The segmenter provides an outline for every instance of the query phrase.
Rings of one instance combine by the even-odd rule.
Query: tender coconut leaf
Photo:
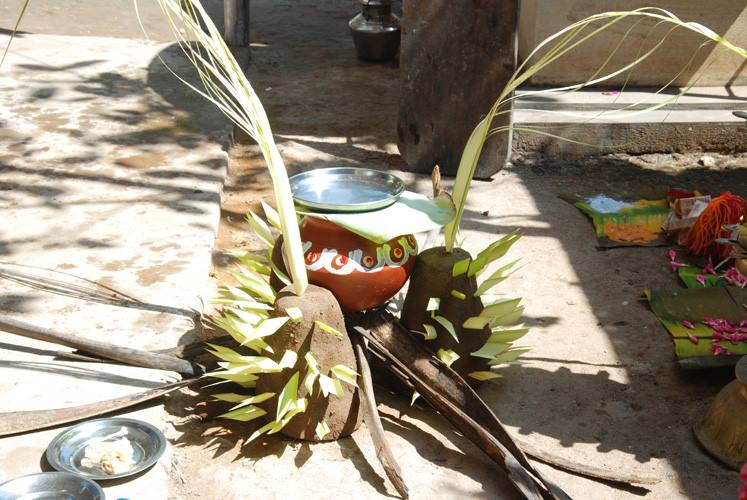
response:
[[[299,372],[295,372],[288,381],[278,397],[278,401],[276,417],[276,421],[281,421],[287,412],[292,409],[292,405],[297,399],[298,384],[300,375]]]
[[[487,326],[492,318],[480,316],[475,317],[471,317],[464,321],[462,325],[463,329],[471,329],[480,330]]]
[[[336,377],[350,385],[358,388],[356,380],[359,374],[354,370],[342,364],[334,365],[330,370]]]
[[[250,293],[245,289],[230,285],[225,285],[227,286],[221,288],[219,292],[222,296],[230,298],[236,300],[248,302],[257,302],[256,296]]]
[[[266,424],[258,429],[253,433],[249,437],[244,444],[250,443],[262,435],[275,428],[281,429],[282,427],[280,422],[273,421]]]
[[[491,244],[481,252],[477,256],[472,262],[469,267],[468,276],[472,276],[481,273],[489,264],[505,255],[511,247],[521,236],[520,230],[516,230]]]
[[[198,88],[171,71],[181,81],[214,104],[217,108],[257,142],[271,174],[273,189],[284,240],[283,249],[297,296],[302,296],[308,284],[301,240],[290,186],[286,169],[273,137],[272,130],[263,106],[241,67],[233,56],[217,28],[199,0],[158,0],[181,49],[197,71],[204,89]],[[144,30],[135,1],[136,13],[140,25]]]
[[[292,403],[290,408],[283,418],[283,419],[275,423],[279,424],[268,431],[269,435],[275,433],[282,429],[294,416],[305,411],[307,408],[307,402],[306,398],[301,398]]]
[[[261,311],[269,311],[273,309],[271,305],[258,301],[244,290],[240,288],[231,286],[227,286],[224,291],[221,292],[224,298],[223,302],[219,299],[215,301],[216,303],[221,302],[246,310]]]
[[[433,320],[439,323],[443,328],[447,330],[450,335],[454,338],[456,342],[460,342],[454,327],[451,321],[444,317],[438,315],[434,315]]]
[[[268,225],[258,216],[249,210],[246,219],[250,226],[258,237],[270,248],[274,247],[275,241]]]
[[[451,290],[450,295],[460,300],[466,300],[467,296],[463,293],[457,290]]]
[[[220,359],[224,361],[231,362],[237,362],[241,360],[244,356],[232,349],[227,347],[206,343],[211,348],[207,350]]]
[[[261,394],[257,396],[247,398],[235,406],[231,408],[230,412],[231,411],[244,407],[248,405],[260,403],[274,397],[275,393],[267,392]]]
[[[313,321],[318,327],[324,331],[332,334],[341,339],[344,337],[343,333],[332,327],[318,320]]]
[[[494,372],[488,371],[477,371],[473,372],[469,372],[468,376],[475,379],[479,381],[485,381],[503,377],[504,376]]]
[[[428,299],[428,302],[426,307],[426,311],[436,311],[439,309],[440,305],[440,298],[432,297]]]
[[[227,253],[243,263],[246,262],[255,262],[263,264],[269,264],[271,260],[269,256],[263,253],[257,253],[241,249],[230,249],[225,251]]]
[[[494,328],[487,342],[489,343],[493,342],[504,343],[508,343],[513,342],[523,337],[530,330],[527,328],[522,328],[507,330],[502,329],[498,328]]]
[[[471,258],[466,258],[455,263],[452,269],[452,276],[455,277],[463,274],[468,271],[471,262]]]
[[[484,142],[488,135],[493,116],[489,115],[478,123],[471,133],[463,151],[458,168],[452,195],[456,210],[456,215],[454,219],[445,226],[445,242],[446,250],[450,252],[453,251],[454,245],[458,232],[460,221],[463,214],[470,183],[473,177],[477,162],[483,147]]]
[[[437,338],[437,331],[435,327],[429,324],[423,324],[423,326],[425,330],[425,340],[431,340]]]
[[[304,359],[306,360],[309,371],[314,374],[319,374],[320,372],[319,366],[317,361],[310,350],[304,355]]]
[[[279,364],[270,358],[262,356],[243,356],[235,361],[226,361],[218,362],[218,365],[224,369],[226,373],[231,373],[235,374],[244,373],[275,373],[282,370]]]
[[[309,371],[306,376],[304,380],[304,385],[309,395],[313,395],[314,383],[319,374]]]
[[[264,276],[269,276],[270,272],[270,259],[266,256],[250,252],[237,250],[233,250],[228,252],[228,253],[236,258],[240,263],[248,268],[253,270]]]
[[[274,264],[276,263],[272,263],[271,265],[271,269],[272,271],[275,275],[284,285],[289,286],[292,284],[290,279],[279,267]]]
[[[2,66],[8,51],[13,40],[15,36],[21,21],[30,2],[30,0],[25,0],[21,7],[19,14],[16,19],[15,24],[13,28],[10,33],[10,37],[1,57],[0,58],[0,66]]]
[[[268,318],[264,320],[255,327],[251,335],[246,335],[250,341],[266,337],[275,334],[290,318],[283,316],[285,317]]]
[[[250,388],[255,386],[256,380],[258,379],[257,375],[248,372],[238,373],[237,374],[217,371],[219,372],[212,372],[205,374],[208,376],[223,379],[240,384],[244,387]]]
[[[480,316],[487,317],[501,317],[515,310],[522,300],[521,298],[513,298],[511,299],[504,299],[498,300],[487,306],[481,311]]]
[[[236,403],[244,402],[247,398],[251,398],[252,396],[245,395],[233,393],[221,393],[219,394],[214,394],[213,397],[217,400],[227,402]]]
[[[236,317],[238,321],[246,325],[253,327],[257,325],[262,321],[268,318],[267,312],[263,310],[251,310],[247,311],[242,309],[234,308],[225,308],[223,313],[229,313]]]
[[[248,289],[248,292],[263,301],[269,304],[273,304],[275,300],[275,293],[271,286],[263,279],[256,275],[251,271],[246,268],[239,266],[239,271],[231,271],[230,273],[244,288]]]
[[[511,312],[499,317],[494,317],[490,322],[490,327],[513,325],[517,323],[521,318],[524,311],[524,307],[520,306],[515,309]]]
[[[292,368],[296,363],[298,356],[296,352],[291,350],[286,350],[284,354],[279,363],[280,368]]]
[[[512,344],[504,343],[499,343],[497,342],[493,343],[489,342],[484,344],[480,349],[471,353],[472,356],[484,358],[489,359],[493,359],[498,355],[509,350]]]
[[[324,397],[326,397],[330,394],[333,394],[339,397],[343,397],[343,389],[341,384],[338,379],[333,379],[321,373],[318,378],[321,390]]]
[[[254,334],[254,327],[245,324],[240,321],[233,315],[229,315],[222,317],[217,317],[211,320],[217,326],[227,332],[240,345],[250,348],[259,353],[263,351],[272,352],[272,348],[265,343],[262,339],[252,339],[250,336]]]
[[[325,421],[322,421],[317,424],[315,431],[315,433],[318,439],[323,439],[330,431],[330,429],[328,425]]]
[[[229,419],[246,422],[246,421],[250,421],[262,416],[266,415],[266,411],[258,407],[249,405],[236,409],[232,410],[221,415],[218,417]]]
[[[263,200],[260,202],[267,220],[272,226],[281,231],[281,224],[280,217],[277,211]]]
[[[285,312],[290,319],[294,323],[299,323],[303,319],[303,315],[301,309],[297,307],[289,307],[285,309]]]
[[[431,340],[437,338],[437,332],[434,326],[426,324],[424,324],[425,332],[418,331],[416,330],[412,330],[413,333],[419,334],[423,336],[425,340]]]
[[[531,350],[530,348],[513,348],[494,357],[494,358],[490,363],[491,366],[510,363],[516,361],[522,354]]]
[[[439,349],[437,352],[437,357],[444,363],[448,366],[451,366],[454,362],[460,358],[460,357],[457,353],[450,349]]]
[[[517,259],[497,270],[482,282],[476,291],[474,295],[478,296],[482,295],[496,285],[508,278],[513,273],[508,271],[520,260]]]
[[[415,234],[440,228],[454,218],[454,205],[449,195],[444,194],[432,199],[420,194],[408,191],[404,191],[395,203],[383,209],[365,212],[347,213],[328,213],[314,212],[308,209],[301,209],[300,213],[329,221],[378,244],[382,244],[392,239],[408,234]]]

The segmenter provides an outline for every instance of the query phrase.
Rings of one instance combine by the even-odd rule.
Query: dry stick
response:
[[[545,487],[535,476],[522,466],[510,451],[492,435],[483,428],[461,409],[439,393],[428,383],[420,378],[394,354],[378,342],[374,333],[370,333],[359,327],[354,328],[367,338],[371,347],[384,356],[403,373],[425,400],[438,411],[503,469],[516,488],[528,499],[558,498]]]
[[[190,385],[202,379],[202,377],[195,377],[178,382],[164,385],[154,389],[108,400],[72,407],[44,410],[24,411],[0,413],[0,437],[45,429],[68,423],[72,423],[88,418],[102,415],[127,408],[162,396],[177,389]]]
[[[403,499],[409,499],[409,492],[401,474],[401,470],[387,442],[376,405],[371,374],[366,355],[366,349],[363,338],[357,332],[352,331],[350,336],[358,359],[360,374],[360,396],[362,404],[364,421],[374,444],[376,448],[376,454],[387,476]]]
[[[426,351],[430,358],[428,367],[430,371],[439,366],[446,376],[439,376],[437,384],[443,395],[451,399],[454,404],[463,409],[491,433],[507,444],[508,448],[516,455],[514,441],[494,414],[468,384],[452,370],[445,366],[423,346],[413,341],[411,336],[395,317],[388,313],[380,311],[368,315],[366,320],[388,330],[388,335],[379,339],[388,341],[386,347],[398,351],[399,357],[409,350],[413,351],[406,354],[424,356],[416,351]],[[537,460],[569,472],[594,479],[629,484],[657,484],[661,479],[651,476],[625,475],[611,472],[600,468],[568,461],[548,453],[533,449],[530,454],[519,451],[520,456],[530,455]],[[522,464],[529,463],[520,458]],[[380,334],[384,331],[379,329]]]
[[[92,354],[135,366],[172,371],[189,376],[200,375],[204,373],[204,368],[197,364],[174,356],[118,346],[104,342],[87,339],[43,328],[20,321],[8,318],[0,318],[0,330],[38,340],[54,343],[81,350]]]
[[[371,311],[361,318],[364,327],[369,329],[379,344],[386,348],[390,358],[393,354],[397,361],[407,366],[405,373],[409,372],[420,379],[438,387],[436,393],[475,421],[509,452],[524,469],[546,486],[551,484],[530,462],[508,433],[498,418],[462,377],[433,355],[431,351],[418,342],[399,322],[397,318],[384,310]],[[416,381],[412,380],[414,386]]]

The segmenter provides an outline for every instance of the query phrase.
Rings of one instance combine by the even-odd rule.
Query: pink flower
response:
[[[695,328],[694,324],[687,320],[683,320],[681,323],[682,325],[691,330]]]
[[[674,261],[671,261],[670,264],[672,270],[675,271],[676,271],[685,265]]]
[[[707,265],[703,267],[702,272],[705,274],[710,274],[715,275],[717,274],[715,269],[713,265],[711,260],[710,257]]]
[[[731,355],[732,353],[724,348],[720,345],[714,341],[712,344],[711,349],[713,353],[715,356],[724,355]]]
[[[691,343],[696,344],[696,346],[699,342],[699,338],[694,336],[694,335],[688,333],[688,337]]]
[[[706,276],[702,274],[698,274],[695,278],[697,282],[704,286],[706,285]]]
[[[725,272],[723,276],[730,284],[738,286],[744,288],[747,284],[747,280],[736,268],[732,266]]]

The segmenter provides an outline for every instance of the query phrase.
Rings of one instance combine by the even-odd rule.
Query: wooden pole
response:
[[[229,46],[235,47],[248,48],[250,43],[249,32],[250,0],[224,0],[224,39]]]
[[[121,362],[129,365],[177,372],[181,374],[191,376],[204,374],[204,368],[195,363],[169,355],[162,354],[115,345],[104,342],[88,339],[74,335],[54,331],[9,318],[0,318],[0,331],[11,333],[34,339],[66,346],[109,359]]]
[[[434,165],[439,165],[443,175],[455,175],[463,149],[472,130],[490,109],[515,69],[518,0],[408,0],[403,3],[402,36],[400,55],[400,72],[401,90],[397,130],[399,152],[412,170],[423,174],[430,173]],[[475,174],[475,178],[488,178],[503,167],[511,148],[511,134],[504,133],[491,136],[485,144]],[[492,124],[496,127],[508,125],[512,115],[506,114],[496,118]]]

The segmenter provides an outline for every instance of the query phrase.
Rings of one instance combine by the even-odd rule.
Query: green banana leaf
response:
[[[696,288],[719,287],[727,286],[728,282],[721,276],[709,274],[703,274],[701,269],[690,265],[686,265],[678,269],[678,276],[687,288]],[[699,275],[703,275],[705,278],[705,283],[700,282],[695,278]]]
[[[675,346],[675,353],[678,358],[713,357],[711,337],[713,330],[701,322],[705,317],[720,318],[736,323],[747,319],[747,289],[729,286],[727,287],[717,287],[670,290],[653,290],[644,292],[653,312],[672,336]],[[728,351],[737,355],[747,354],[747,341],[734,344],[728,341],[722,341],[718,343]],[[739,356],[718,356],[725,358],[730,358],[734,364]],[[693,329],[686,327],[682,321],[692,322]]]
[[[455,216],[455,208],[451,196],[443,195],[433,198],[405,190],[396,203],[384,209],[366,212],[350,213],[330,213],[316,212],[306,207],[298,207],[298,213],[312,217],[327,220],[376,243],[384,243],[398,236],[409,234],[414,234],[440,228],[452,221]]]
[[[559,197],[577,208],[592,220],[598,242],[597,246],[601,248],[608,248],[624,246],[661,246],[666,244],[666,235],[661,228],[670,211],[668,204],[666,199],[641,199],[622,197],[618,199],[601,195],[597,195],[616,203],[627,205],[619,210],[604,212],[596,209],[588,202],[592,199],[576,195],[563,194]]]

